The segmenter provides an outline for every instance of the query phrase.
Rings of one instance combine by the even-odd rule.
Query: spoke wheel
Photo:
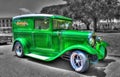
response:
[[[85,53],[84,53],[80,51],[75,51],[71,54],[70,59],[70,63],[74,70],[78,72],[84,72],[88,70],[89,66],[89,60]]]
[[[24,56],[23,53],[23,49],[22,45],[18,42],[16,42],[14,48],[14,50],[17,56],[19,57],[23,57]]]

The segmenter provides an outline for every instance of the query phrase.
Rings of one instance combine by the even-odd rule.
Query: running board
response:
[[[32,57],[37,59],[46,60],[50,58],[51,57],[42,56],[34,54],[26,54],[26,56]]]

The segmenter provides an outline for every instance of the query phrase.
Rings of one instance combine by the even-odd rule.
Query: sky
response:
[[[40,11],[43,7],[52,5],[65,4],[66,2],[62,0],[0,0],[0,17],[10,17],[18,15],[22,12],[20,9],[23,8],[21,9],[26,8],[28,9],[32,12],[39,13]]]

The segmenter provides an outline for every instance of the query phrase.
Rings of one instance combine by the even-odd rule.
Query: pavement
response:
[[[18,58],[15,54],[15,53],[11,51],[12,45],[0,45],[0,77],[85,77],[84,75],[74,72],[71,68],[68,61],[65,61],[60,58],[52,62],[46,62],[42,61],[27,57],[23,58]],[[88,75],[87,77],[89,77]]]
[[[63,60],[60,58],[57,59],[57,60],[50,62],[46,62],[42,61],[27,57],[23,58],[18,58],[15,54],[15,53],[11,51],[12,45],[2,45],[4,46],[0,46],[0,77],[106,77],[104,76],[109,77],[115,77],[115,76],[113,75],[117,73],[119,75],[117,76],[116,77],[119,77],[120,75],[120,73],[115,72],[115,70],[119,71],[120,70],[119,63],[120,65],[120,61],[119,57],[112,57],[108,56],[105,60],[100,62],[97,64],[91,65],[90,69],[86,72],[82,74],[75,72],[71,67],[68,61]],[[114,70],[114,71],[111,70],[115,69]]]

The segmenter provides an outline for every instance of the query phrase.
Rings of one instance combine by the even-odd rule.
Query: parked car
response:
[[[11,27],[1,27],[0,25],[0,44],[4,44],[3,43],[5,44],[13,42],[12,41],[12,34],[11,30],[12,32]]]
[[[44,14],[24,14],[26,15],[21,15],[13,17],[12,25],[14,41],[13,45],[13,49],[18,57],[22,57],[27,56],[31,57],[45,61],[52,61],[58,58],[58,57],[62,57],[64,59],[70,60],[69,61],[73,69],[78,72],[84,72],[88,70],[91,62],[92,63],[96,62],[99,60],[104,60],[107,54],[107,52],[106,48],[108,44],[99,37],[93,32],[89,31],[81,31],[73,30],[72,27],[72,19],[70,18],[58,15]]]

